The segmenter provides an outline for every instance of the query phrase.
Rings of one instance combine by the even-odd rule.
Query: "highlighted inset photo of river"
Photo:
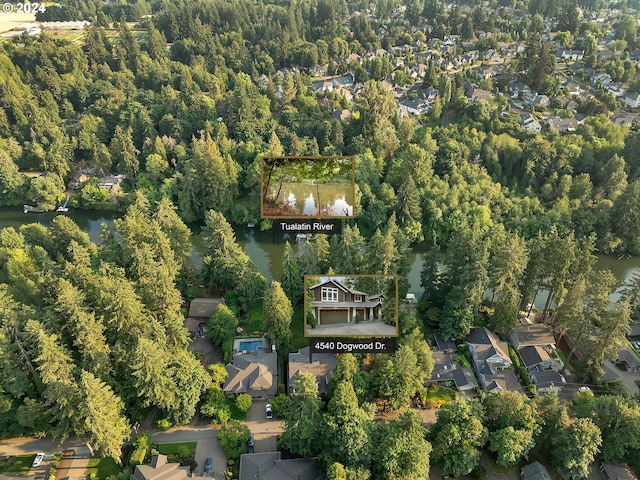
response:
[[[355,202],[354,162],[352,157],[285,156],[271,157],[265,156],[262,160],[262,190],[261,213],[264,218],[308,218],[312,217],[331,218],[354,217],[353,207]]]

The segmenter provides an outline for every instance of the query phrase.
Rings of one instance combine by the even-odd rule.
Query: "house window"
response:
[[[322,289],[322,301],[334,302],[338,302],[338,289],[334,288],[324,287]]]
[[[355,301],[358,302],[362,302],[362,296],[360,295],[356,295],[355,297]]]

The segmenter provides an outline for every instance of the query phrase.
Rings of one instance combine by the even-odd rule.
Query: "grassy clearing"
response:
[[[158,452],[165,455],[169,455],[177,453],[181,447],[185,447],[191,450],[195,450],[198,442],[183,442],[181,443],[176,443],[158,444],[157,446]]]
[[[90,458],[88,466],[85,475],[90,475],[94,474],[99,479],[105,479],[113,475],[117,475],[121,472],[119,468],[115,461],[110,457],[99,457],[95,458]]]
[[[37,454],[25,454],[27,455],[12,456],[7,458],[6,460],[0,461],[0,473],[9,473],[28,474],[31,469],[32,464]]]

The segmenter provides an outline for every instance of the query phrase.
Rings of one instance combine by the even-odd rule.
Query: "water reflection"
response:
[[[278,189],[272,189],[271,196],[280,198],[284,205],[293,211],[292,214],[307,216],[325,216],[340,217],[353,216],[354,191],[352,185],[339,185],[323,184],[319,185],[304,183],[283,183],[278,196]],[[268,208],[265,212],[267,215],[271,215]]]

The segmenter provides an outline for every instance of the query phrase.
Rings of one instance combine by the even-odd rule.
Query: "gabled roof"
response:
[[[224,303],[224,298],[196,298],[191,301],[189,308],[188,316],[198,318],[209,318],[215,310],[219,304]]]
[[[531,464],[527,465],[521,469],[521,478],[524,480],[552,480],[545,466],[536,461]]]
[[[530,376],[534,384],[539,388],[548,388],[554,386],[562,386],[566,383],[566,379],[560,374],[556,371],[552,370],[544,370],[546,371],[541,371],[530,373]]]
[[[179,463],[167,463],[167,456],[159,454],[153,457],[150,465],[138,465],[136,466],[133,474],[131,475],[130,480],[182,480],[190,477],[190,467],[186,466],[182,467]]]
[[[476,357],[479,363],[487,359],[497,355],[508,361],[510,361],[507,344],[499,339],[496,334],[484,327],[473,329],[466,339],[465,342],[474,348]]]
[[[635,474],[627,464],[612,464],[602,463],[600,469],[601,472],[605,480],[638,480],[638,478]]]
[[[234,354],[233,364],[226,365],[228,376],[223,388],[225,392],[238,394],[243,393],[247,393],[253,396],[271,395],[276,393],[277,386],[274,380],[277,369],[277,353],[273,351],[266,352],[262,351],[255,351],[242,354]]]
[[[530,346],[524,347],[518,350],[519,355],[525,368],[530,368],[534,366],[538,365],[542,363],[547,363],[551,362],[551,358],[544,348],[537,346]]]
[[[457,351],[457,348],[455,344],[452,340],[444,340],[440,332],[436,332],[434,335],[437,347],[439,351]]]
[[[280,452],[272,452],[268,453],[261,453],[245,454],[241,455],[240,463],[239,480],[322,480],[326,477],[320,470],[316,461],[312,459],[305,458],[281,460]]]
[[[314,353],[311,357],[310,363],[310,347],[305,347],[296,352],[289,354],[288,373],[290,387],[298,374],[305,372],[312,374],[316,379],[320,393],[328,392],[328,382],[333,375],[333,369],[336,363],[337,359],[335,354],[323,353]]]
[[[556,343],[553,333],[550,327],[542,324],[532,324],[529,325],[518,327],[511,330],[509,335],[512,340],[513,348],[520,349],[526,346],[542,346],[549,345],[555,347]]]
[[[630,347],[626,347],[621,349],[618,353],[618,360],[626,363],[630,367],[636,369],[640,368],[640,359]]]

